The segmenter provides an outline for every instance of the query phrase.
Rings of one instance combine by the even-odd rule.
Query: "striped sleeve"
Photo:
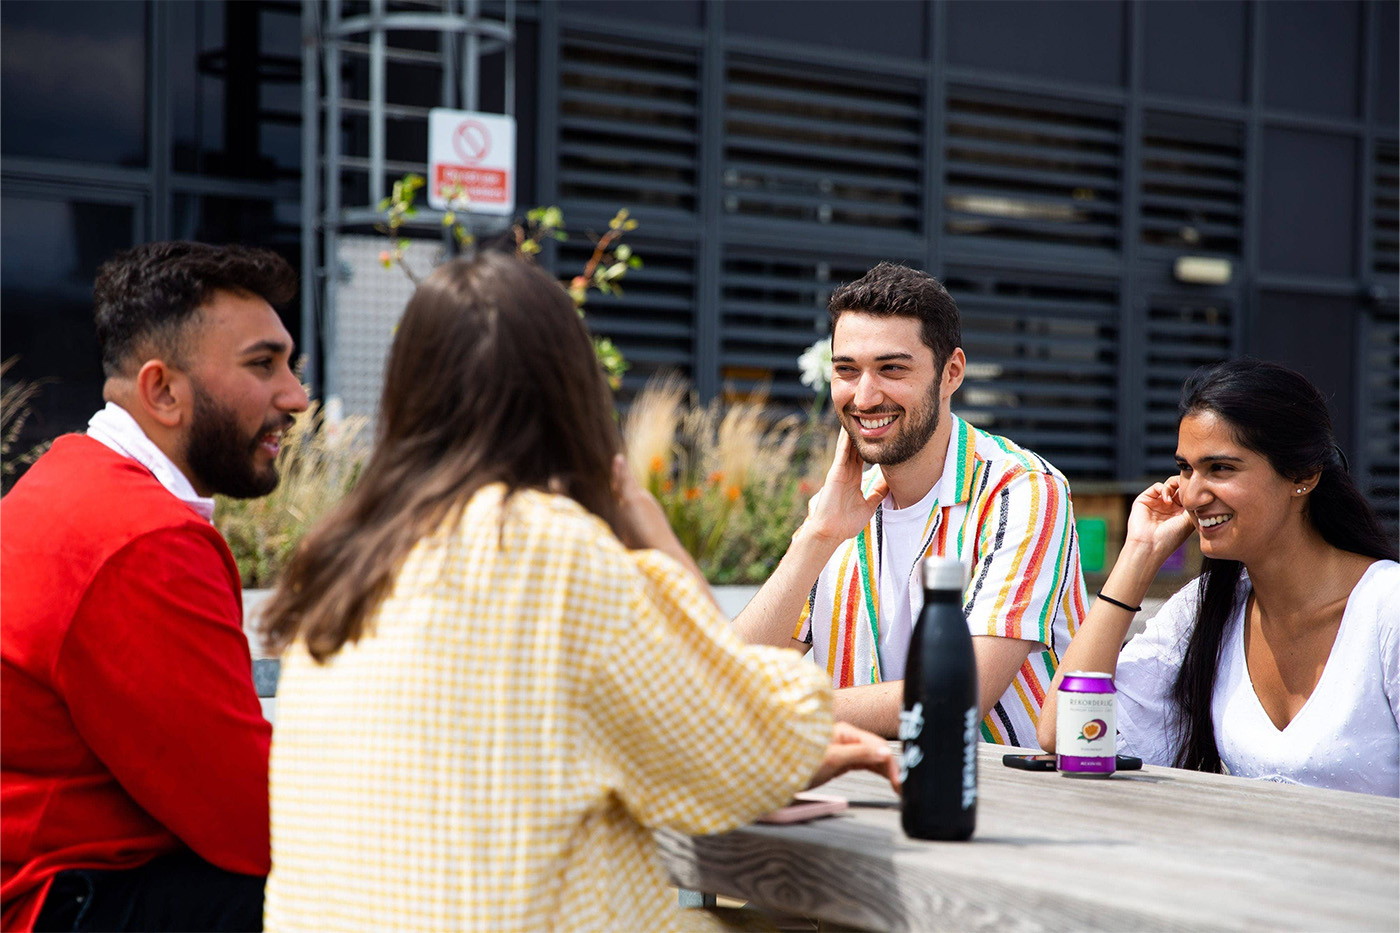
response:
[[[792,634],[793,639],[809,645],[813,644],[813,636],[811,620],[817,593],[818,584],[814,583],[801,612],[798,623]]]
[[[1036,471],[1019,471],[1000,486],[986,507],[979,534],[976,558],[964,608],[972,633],[1029,640],[1048,644],[1066,574],[1074,572],[1069,563],[1074,550],[1074,526],[1068,486],[1058,474]]]

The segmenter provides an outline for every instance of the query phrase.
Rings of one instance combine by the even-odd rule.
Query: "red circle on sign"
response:
[[[461,123],[453,133],[452,144],[455,152],[463,161],[469,164],[480,162],[490,152],[491,142],[489,131],[482,123],[470,119]]]

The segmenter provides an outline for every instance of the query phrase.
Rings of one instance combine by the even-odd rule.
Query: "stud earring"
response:
[[[1306,492],[1306,487],[1300,487],[1296,489],[1296,493],[1300,495]]]

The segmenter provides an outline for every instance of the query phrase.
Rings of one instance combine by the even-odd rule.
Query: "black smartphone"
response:
[[[1024,770],[1037,771],[1056,771],[1056,755],[1052,754],[1029,755],[1005,754],[1002,759],[1005,766]]]
[[[1024,770],[1037,771],[1056,771],[1056,756],[1051,754],[1027,755],[1007,754],[1002,757],[1005,766]],[[1120,771],[1140,770],[1142,766],[1142,761],[1139,757],[1119,755],[1115,757],[1115,770]]]

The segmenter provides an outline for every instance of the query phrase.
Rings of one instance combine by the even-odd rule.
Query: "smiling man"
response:
[[[1064,477],[1043,458],[1007,440],[978,430],[951,413],[950,402],[966,373],[958,308],[949,294],[931,275],[883,262],[857,281],[839,288],[828,302],[833,331],[832,399],[843,428],[835,460],[779,568],[735,622],[748,641],[810,650],[836,686],[835,717],[893,738],[902,704],[902,681],[913,622],[922,606],[921,564],[924,556],[954,556],[971,569],[962,605],[973,637],[980,689],[983,739],[995,743],[1034,746],[1040,707],[1062,651],[1085,614],[1085,593],[1068,487]],[[877,465],[862,478],[863,464]]]
[[[60,437],[0,504],[0,616],[0,717],[0,850],[3,929],[260,929],[264,877],[269,869],[267,768],[271,728],[260,714],[242,622],[240,580],[233,557],[211,522],[215,493],[252,499],[276,488],[279,439],[308,399],[291,368],[293,342],[272,306],[294,294],[295,274],[270,251],[176,242],[141,245],[103,264],[95,285],[96,326],[103,357],[106,407],[92,417],[86,434]]]

